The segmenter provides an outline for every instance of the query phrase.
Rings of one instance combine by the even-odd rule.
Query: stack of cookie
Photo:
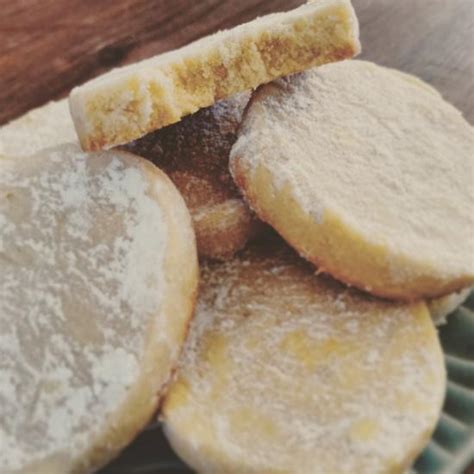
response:
[[[87,473],[102,467],[135,437],[157,410],[172,446],[188,465],[201,473],[293,473],[359,472],[404,472],[424,447],[436,425],[446,388],[443,358],[432,316],[440,320],[465,297],[474,281],[473,128],[435,90],[415,77],[351,58],[360,51],[357,20],[349,0],[317,0],[286,13],[270,15],[137,64],[117,69],[73,90],[69,98],[31,112],[0,129],[0,419],[0,472],[5,473]]]

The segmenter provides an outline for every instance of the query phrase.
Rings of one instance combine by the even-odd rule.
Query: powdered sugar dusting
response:
[[[192,216],[197,239],[198,251],[201,256],[220,259],[228,257],[244,246],[245,242],[255,233],[256,227],[250,211],[243,201],[229,172],[228,161],[230,150],[237,137],[237,133],[250,93],[246,92],[236,95],[186,117],[177,123],[157,130],[125,146],[124,148],[151,161],[168,175],[181,193]]]
[[[56,102],[51,102],[41,107],[32,110],[19,118],[14,120],[0,128],[0,153],[9,156],[27,156],[37,152],[45,148],[60,145],[58,144],[77,142],[77,138],[72,119],[69,113],[67,98]]]
[[[351,57],[360,51],[357,20],[349,0],[319,0],[287,12],[265,16],[245,24],[207,36],[180,49],[156,56],[135,64],[116,69],[72,90],[70,97],[71,112],[82,144],[88,149],[127,143],[149,132],[178,121],[184,116],[240,91],[251,89],[284,75],[344,57]],[[276,44],[285,46],[279,48],[278,55],[274,54]]]
[[[417,78],[363,61],[351,60],[322,66],[269,84],[256,93],[246,114],[239,137],[231,153],[231,170],[236,159],[247,181],[252,181],[255,171],[261,167],[267,170],[276,193],[284,189],[289,191],[300,209],[321,225],[329,215],[335,216],[351,231],[370,247],[383,247],[387,252],[386,268],[394,282],[401,283],[418,278],[430,278],[434,275],[447,280],[464,275],[473,276],[474,188],[474,130],[454,107],[442,100],[441,96]],[[270,223],[284,234],[286,222],[277,222]],[[278,214],[272,209],[262,209],[264,215]],[[336,266],[335,262],[327,262],[328,266]],[[459,229],[453,237],[452,229]]]
[[[224,264],[208,264],[202,268],[202,285],[196,314],[175,385],[171,389],[164,405],[164,419],[167,433],[173,445],[189,464],[200,472],[246,471],[253,472],[292,472],[296,464],[300,473],[329,472],[384,472],[409,461],[408,453],[421,449],[426,435],[435,425],[444,393],[445,376],[440,346],[426,308],[391,303],[368,297],[322,277],[316,277],[310,267],[279,242],[270,245],[267,241],[247,250],[237,258]],[[199,430],[199,420],[205,420],[206,430]]]
[[[159,204],[150,196],[149,181],[134,159],[123,153],[101,153],[90,157],[72,145],[46,150],[33,157],[20,160],[0,158],[0,364],[0,471],[6,472],[23,469],[36,462],[56,463],[60,460],[66,471],[69,462],[76,460],[90,447],[126,398],[128,391],[140,374],[140,361],[144,354],[147,332],[159,314],[163,284],[161,271],[167,232]]]

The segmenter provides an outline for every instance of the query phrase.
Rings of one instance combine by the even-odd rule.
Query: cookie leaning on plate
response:
[[[228,161],[230,150],[237,137],[237,131],[241,121],[243,112],[251,94],[246,92],[217,103],[211,107],[204,109],[184,118],[179,122],[151,133],[140,139],[125,146],[129,150],[152,161],[170,177],[182,194],[190,211],[196,235],[198,252],[201,257],[224,259],[231,257],[234,253],[244,247],[247,241],[261,230],[262,224],[255,219],[236,187],[229,172]]]
[[[297,473],[368,472],[401,472],[410,465],[428,441],[436,423],[444,397],[445,373],[441,349],[434,326],[424,303],[407,304],[386,302],[344,287],[331,279],[315,275],[311,266],[280,241],[265,240],[249,247],[226,263],[204,265],[196,313],[175,380],[165,396],[162,411],[165,432],[177,453],[197,472],[214,473],[294,473],[297,466]]]
[[[244,196],[261,219],[269,223],[303,256],[338,279],[380,296],[409,300],[443,295],[474,283],[474,216],[473,212],[474,130],[464,119],[459,111],[444,101],[438,93],[414,77],[366,62],[353,60],[327,65],[272,83],[259,89],[252,99],[231,154],[230,164],[232,173]]]
[[[0,375],[0,470],[1,474],[91,472],[106,463],[134,438],[156,410],[160,394],[176,363],[193,310],[198,276],[195,243],[189,214],[180,195],[166,176],[150,163],[129,153],[119,151],[85,154],[72,144],[42,151],[30,157],[14,158],[0,157],[0,326],[0,357],[2,368]]]
[[[211,105],[220,100],[270,81],[278,77],[300,71],[312,66],[351,57],[359,52],[358,25],[356,16],[349,0],[318,0],[288,12],[268,15],[229,30],[222,31],[199,40],[184,47],[135,64],[114,70],[72,90],[70,97],[71,111],[82,147],[89,150],[109,147],[126,143],[164,126],[177,122],[184,116]]]

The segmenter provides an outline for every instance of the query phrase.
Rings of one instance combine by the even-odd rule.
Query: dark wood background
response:
[[[0,0],[0,124],[50,100],[65,96],[71,88],[115,66],[131,62],[180,46],[211,32],[243,22],[268,12],[289,9],[299,4],[303,0]],[[419,75],[440,90],[446,98],[462,110],[469,121],[474,124],[474,0],[352,0],[360,19],[363,57]]]

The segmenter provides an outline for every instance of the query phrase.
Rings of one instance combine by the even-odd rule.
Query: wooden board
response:
[[[0,0],[0,124],[50,100],[66,95],[71,88],[115,66],[131,62],[180,46],[211,32],[243,22],[268,12],[289,9],[300,4],[299,0],[71,0]],[[353,0],[361,25],[361,36],[364,50],[363,57],[419,75],[440,90],[446,98],[462,110],[470,121],[474,123],[474,0]]]

